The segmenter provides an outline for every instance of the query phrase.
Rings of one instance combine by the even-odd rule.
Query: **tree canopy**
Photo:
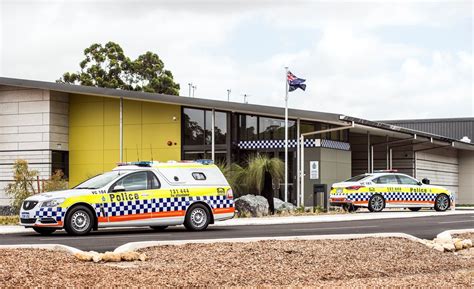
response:
[[[80,71],[74,73],[66,72],[57,82],[118,89],[160,93],[174,95],[179,95],[179,84],[175,83],[171,71],[164,69],[164,64],[157,54],[149,51],[137,57],[137,59],[133,60],[126,56],[119,44],[113,42],[109,42],[104,45],[95,43],[84,50],[85,59],[80,62]]]

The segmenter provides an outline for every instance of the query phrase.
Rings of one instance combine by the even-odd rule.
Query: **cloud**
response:
[[[290,94],[290,107],[335,112],[372,119],[466,116],[474,115],[472,47],[459,46],[449,50],[423,44],[421,34],[418,41],[407,42],[401,37],[388,40],[380,35],[380,27],[415,27],[422,32],[425,27],[456,32],[465,31],[463,36],[472,38],[472,27],[462,30],[467,23],[472,24],[472,5],[471,1],[451,2],[404,1],[395,3],[379,1],[362,2],[328,1],[275,1],[218,1],[2,1],[0,5],[0,73],[5,76],[55,81],[63,72],[77,70],[83,49],[94,42],[116,41],[121,44],[127,54],[133,57],[148,50],[158,53],[181,86],[181,95],[188,95],[187,83],[192,82],[197,85],[196,97],[227,100],[227,89],[232,88],[231,100],[242,101],[244,93],[251,95],[248,102],[283,106],[284,86],[284,66],[290,66],[293,73],[307,79],[308,88],[306,92],[297,91]],[[258,30],[244,26],[247,22],[267,28]],[[259,53],[259,57],[245,56],[253,50]]]

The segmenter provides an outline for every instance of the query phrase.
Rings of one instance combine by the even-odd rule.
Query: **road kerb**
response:
[[[72,254],[74,254],[78,252],[82,252],[82,250],[73,247],[60,244],[24,244],[20,245],[0,245],[0,249],[42,249],[54,251],[61,251],[66,252]]]
[[[218,243],[247,242],[270,241],[274,240],[279,241],[304,240],[342,240],[368,238],[385,238],[389,237],[402,238],[421,243],[421,239],[411,235],[403,233],[372,233],[370,234],[351,234],[311,235],[291,236],[273,237],[261,237],[239,238],[208,239],[192,240],[161,241],[151,241],[133,242],[122,245],[115,249],[114,252],[119,253],[130,251],[135,251],[141,249],[152,247],[167,245],[201,244]]]
[[[242,242],[246,242],[269,241],[273,240],[278,241],[305,240],[343,240],[369,238],[387,238],[391,237],[396,238],[402,238],[423,244],[423,239],[404,233],[372,233],[368,234],[342,234],[320,235],[287,236],[279,237],[262,237],[240,238],[207,239],[193,240],[160,241],[153,241],[133,242],[127,243],[116,248],[113,252],[118,253],[128,252],[151,247],[170,245],[199,244],[219,243]],[[23,245],[0,245],[0,249],[42,249],[67,252],[73,254],[84,251],[73,247],[59,244],[25,244]],[[457,230],[449,230],[439,233],[461,234],[474,232],[474,229],[461,229]]]

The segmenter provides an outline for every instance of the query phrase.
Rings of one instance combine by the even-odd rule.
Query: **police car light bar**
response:
[[[200,163],[204,165],[207,165],[214,164],[214,161],[210,159],[198,159],[196,160],[195,161],[195,162]]]
[[[151,167],[153,163],[152,161],[140,161],[136,162],[127,162],[119,163],[116,165],[121,166],[134,165],[142,167]]]

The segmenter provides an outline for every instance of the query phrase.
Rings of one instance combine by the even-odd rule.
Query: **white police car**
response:
[[[340,206],[347,210],[351,211],[356,210],[360,207],[366,207],[372,212],[379,212],[386,208],[407,208],[413,211],[417,211],[423,208],[432,208],[438,211],[446,211],[451,205],[453,201],[453,195],[445,188],[438,186],[430,185],[429,180],[425,179],[421,182],[405,174],[398,173],[393,170],[391,171],[381,171],[359,175],[351,178],[343,182],[333,184],[330,193],[330,204],[333,206]]]
[[[235,213],[232,190],[223,174],[218,167],[207,161],[199,162],[170,162],[166,163],[150,162],[124,163],[113,170],[94,177],[69,190],[39,194],[27,198],[22,205],[20,213],[20,224],[26,227],[30,227],[40,234],[50,234],[59,229],[65,229],[70,235],[83,235],[100,227],[141,226],[149,226],[156,230],[163,230],[168,226],[184,224],[187,229],[197,231],[206,229],[208,225],[221,220],[232,218]]]

